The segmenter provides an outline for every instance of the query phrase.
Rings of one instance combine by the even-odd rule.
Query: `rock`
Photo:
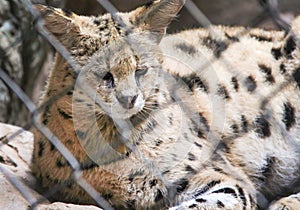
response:
[[[35,180],[30,171],[30,167],[31,157],[33,150],[33,134],[20,128],[13,126],[0,123],[0,188],[2,192],[0,195],[0,209],[27,209],[31,202],[33,202],[37,199],[42,197],[29,186],[34,186]],[[24,196],[23,194],[19,192],[23,192]]]
[[[49,204],[49,201],[33,190],[33,186],[35,185],[36,181],[30,170],[31,159],[33,151],[33,134],[18,127],[0,123],[0,187],[1,191],[0,196],[0,210],[23,209],[27,209],[38,200],[43,202],[35,207],[39,210],[63,210],[67,209],[78,210],[100,210],[100,208],[93,206],[85,206],[62,203],[55,203]]]
[[[84,206],[69,204],[62,203],[56,202],[58,203],[54,203],[47,205],[40,205],[36,207],[36,210],[100,210],[100,208],[93,206]]]

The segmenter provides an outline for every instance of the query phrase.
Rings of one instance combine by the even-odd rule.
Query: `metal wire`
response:
[[[73,180],[87,192],[96,202],[99,206],[105,209],[113,209],[113,207],[82,177],[82,173],[79,162],[69,150],[64,145],[39,119],[39,115],[40,111],[57,100],[73,87],[66,88],[39,107],[37,107],[23,91],[5,72],[5,70],[0,68],[0,78],[6,85],[20,100],[29,111],[31,115],[31,121],[28,125],[33,125],[47,138],[69,163],[73,171]],[[42,15],[37,12],[29,0],[20,0],[26,9],[32,16],[35,21],[37,30],[64,58],[74,70],[78,74],[80,71],[80,67],[72,57],[66,48],[44,27]],[[28,202],[32,208],[36,207],[43,200],[32,196],[27,187],[24,187],[24,183],[22,183],[0,164],[0,171],[18,190]],[[187,0],[185,7],[198,23],[207,28],[214,37],[218,37],[217,32],[213,30],[211,22],[197,6],[192,0]],[[277,24],[284,30],[288,31],[290,27],[281,17],[278,10],[276,0],[270,0],[268,1],[263,1],[262,6],[266,9]],[[262,109],[265,109],[271,98],[275,96],[286,84],[283,84],[269,96],[264,98],[265,97],[260,96]],[[114,13],[118,12],[117,8],[109,1],[97,0],[99,4],[109,12]],[[135,149],[133,145],[127,145],[136,154],[137,158],[147,165],[155,166],[152,162],[148,162],[139,151]],[[13,139],[24,131],[20,130],[15,133],[10,135],[7,139]],[[265,15],[263,12],[259,18],[253,19],[254,25],[261,21]],[[118,121],[116,118],[116,123],[121,127],[125,127],[123,121]],[[93,91],[86,88],[87,93],[91,98]],[[223,60],[225,66],[229,66],[230,62],[231,61]],[[158,169],[154,168],[156,170],[152,173],[159,174]],[[9,49],[19,43],[15,43],[7,49]],[[96,102],[101,105],[103,102],[100,100]],[[86,87],[83,80],[82,86]],[[17,40],[17,42],[21,42],[23,40]],[[167,182],[161,178],[164,183]],[[1,142],[0,147],[4,144]],[[220,147],[216,146],[217,150]]]

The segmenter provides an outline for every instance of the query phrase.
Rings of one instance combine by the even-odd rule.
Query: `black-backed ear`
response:
[[[80,36],[80,27],[75,23],[74,18],[77,15],[71,12],[64,10],[46,6],[39,4],[35,4],[34,7],[37,11],[39,11],[44,22],[44,25],[48,31],[54,35],[67,49],[71,48],[76,40],[77,39],[75,38]]]
[[[139,30],[152,32],[157,34],[158,42],[162,38],[165,33],[167,28],[170,23],[177,15],[183,6],[186,0],[158,0],[144,6],[138,8],[130,13],[130,20]]]

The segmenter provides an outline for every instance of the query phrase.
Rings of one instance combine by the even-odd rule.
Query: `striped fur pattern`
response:
[[[36,5],[45,21],[45,26],[66,48],[80,67],[81,71],[78,75],[63,57],[58,53],[41,104],[65,90],[65,94],[44,108],[40,119],[62,142],[80,162],[84,178],[106,199],[116,208],[141,209],[247,209],[267,208],[272,201],[271,209],[300,209],[299,196],[291,194],[299,192],[300,186],[300,18],[294,20],[290,33],[237,27],[213,26],[210,30],[202,29],[187,30],[173,35],[165,35],[166,28],[184,4],[184,0],[159,0],[140,7],[129,13],[108,14],[97,17],[86,17],[58,9]],[[35,130],[35,143],[32,170],[46,190],[61,184],[60,192],[54,195],[51,199],[86,204],[94,204],[93,200],[72,181],[72,171],[69,164],[41,133]],[[100,98],[100,104],[85,93],[88,88],[94,90],[93,95]],[[80,77],[89,81],[83,86],[76,85]],[[123,122],[131,127],[124,129]],[[276,203],[277,198],[283,198]]]

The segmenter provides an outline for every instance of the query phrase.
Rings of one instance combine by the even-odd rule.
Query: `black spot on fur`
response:
[[[227,175],[225,174],[227,174],[226,171],[225,173],[223,169],[218,167],[214,167],[213,170],[219,173]]]
[[[163,142],[161,139],[157,139],[156,141],[155,139],[155,144],[157,147],[161,145]]]
[[[300,68],[299,68],[295,70],[293,74],[293,77],[297,84],[297,85],[299,88],[300,90]]]
[[[203,115],[202,113],[199,113],[200,120],[200,124],[201,122],[204,127],[205,127],[206,131],[209,131],[210,129],[210,127],[207,120]]]
[[[50,107],[48,106],[46,106],[44,111],[42,115],[44,125],[47,125],[49,121],[48,118],[49,120],[50,114]]]
[[[169,173],[171,171],[169,170],[165,170],[167,171],[163,171],[162,174],[164,175]]]
[[[84,100],[77,98],[76,97],[75,102],[81,103],[86,102]]]
[[[276,60],[280,60],[278,59],[282,57],[281,49],[279,48],[272,48],[271,52],[273,56]]]
[[[208,87],[203,80],[194,73],[193,74],[181,78],[186,85],[188,86],[191,91],[195,88],[198,88],[203,91],[207,93],[208,91]]]
[[[194,200],[199,203],[204,203],[208,201],[202,198],[198,198]]]
[[[229,40],[232,42],[239,42],[240,41],[238,37],[229,35],[230,34],[225,33],[225,35],[228,39]]]
[[[100,166],[89,158],[83,163],[80,163],[80,165],[82,170],[89,170],[94,168],[98,168],[96,167]]]
[[[62,10],[65,16],[70,17],[71,17],[73,13],[71,12],[73,11],[63,8]]]
[[[46,125],[50,122],[49,121],[46,117],[45,120],[44,118],[42,122],[45,126]]]
[[[252,207],[256,207],[256,202],[255,201],[251,195],[247,195],[249,196],[249,200],[251,204]]]
[[[281,64],[280,67],[280,72],[281,74],[285,74],[286,72],[286,68],[284,64]]]
[[[212,181],[207,184],[207,185],[202,188],[203,189],[197,190],[197,191],[194,195],[194,197],[197,197],[208,191],[208,190],[212,188],[221,182],[222,181],[218,180],[216,181]]]
[[[205,137],[203,133],[199,128],[197,132],[197,137],[200,138],[204,138]]]
[[[150,2],[146,3],[143,5],[146,9],[151,7],[153,5],[154,1],[148,1]]]
[[[50,142],[49,142],[50,146],[50,151],[53,151],[57,148]]]
[[[143,176],[143,172],[141,171],[136,171],[138,172],[134,172],[130,174],[129,173],[128,179],[131,183],[132,182],[136,176],[137,177]]]
[[[220,96],[227,100],[230,99],[229,93],[228,92],[225,86],[219,85],[218,91],[217,91]]]
[[[157,86],[154,90],[155,93],[159,93],[160,92],[160,88],[158,87]]]
[[[152,105],[154,107],[152,108],[156,108],[155,109],[159,107],[159,104],[157,100],[155,100]]]
[[[69,91],[68,90],[67,95],[71,96],[69,95],[73,95],[73,91]]]
[[[64,83],[66,81],[68,77],[72,76],[71,72],[66,72],[68,73],[64,76],[63,81]]]
[[[264,73],[266,78],[266,82],[269,82],[271,84],[275,83],[275,78],[273,77],[271,68],[266,66],[267,65],[261,64],[259,64],[260,71]]]
[[[231,194],[232,196],[237,198],[237,195],[234,189],[227,187],[225,188],[224,188],[211,192],[212,193],[218,193]]]
[[[250,34],[250,37],[262,42],[265,42],[263,41],[268,42],[272,42],[273,41],[271,37],[266,37],[261,35],[255,34]]]
[[[228,44],[222,41],[218,41],[214,39],[210,38],[212,37],[208,37],[203,39],[203,44],[209,48],[212,49],[214,54],[216,58],[219,58],[224,51],[228,48]]]
[[[161,191],[162,190],[157,190],[157,193],[155,198],[154,201],[157,202],[163,199],[163,195]]]
[[[64,111],[62,109],[58,108],[57,110],[60,115],[61,116],[65,119],[72,119],[72,116],[69,115]]]
[[[264,116],[260,115],[262,116],[257,117],[255,121],[255,132],[260,136],[258,137],[263,138],[270,137],[271,136],[270,125],[268,121],[264,118]]]
[[[253,76],[248,76],[245,81],[245,83],[244,81],[246,87],[249,92],[253,92],[257,87],[257,85],[255,79],[254,80]]]
[[[180,44],[176,44],[175,47],[180,50],[184,52],[185,53],[189,54],[190,55],[195,55],[197,53],[197,49],[192,45],[188,43],[178,43]]]
[[[188,206],[188,208],[196,208],[198,206],[195,204],[191,204],[193,205]]]
[[[194,142],[194,143],[197,147],[202,148],[202,145],[197,142]]]
[[[241,119],[241,123],[243,132],[246,132],[244,133],[248,132],[248,128],[249,124],[244,114],[243,116],[242,114]]]
[[[38,156],[41,157],[42,156],[45,149],[45,141],[41,139],[41,140],[38,141],[38,146],[39,144],[38,149]]]
[[[88,103],[85,105],[88,107],[93,107],[95,105]]]
[[[149,184],[151,188],[157,185],[157,181],[158,180],[154,179],[150,181]]]
[[[67,166],[67,165],[66,161],[59,157],[59,158],[56,159],[56,164],[58,168],[61,168]]]
[[[242,200],[243,204],[245,210],[246,208],[246,203],[247,205],[246,200],[246,198],[244,192],[244,190],[238,185],[235,186],[237,187],[239,194],[239,198]]]
[[[102,31],[106,29],[107,29],[108,21],[108,19],[105,19],[101,20],[101,24],[100,22],[101,26],[99,28],[100,31]]]
[[[225,207],[224,203],[218,200],[217,203],[218,208],[224,208]]]
[[[286,42],[285,46],[284,47],[284,51],[287,57],[290,58],[293,56],[291,55],[292,53],[296,48],[296,44],[293,37],[291,35]]]
[[[185,167],[185,171],[189,172],[190,173],[195,174],[196,173],[195,169],[190,166],[191,165],[186,165]]]
[[[96,19],[92,22],[96,25],[98,26],[102,23],[97,19]]]
[[[178,193],[182,193],[187,187],[189,183],[189,181],[188,180],[183,178],[184,179],[180,179],[177,183],[176,186],[177,184],[176,190]]]
[[[295,125],[296,122],[295,109],[289,102],[285,103],[284,104],[283,117],[282,121],[283,121],[285,125],[287,130],[291,130],[289,129],[294,125]]]
[[[72,139],[67,139],[66,144],[69,145],[73,145],[74,143]]]
[[[192,161],[196,160],[196,159],[195,155],[189,152],[188,155],[188,160]]]
[[[238,92],[239,88],[239,84],[238,81],[236,77],[232,77],[231,82],[236,92]]]
[[[131,151],[127,151],[125,154],[126,157],[129,157],[131,153]]]
[[[173,115],[172,114],[168,116],[170,126],[171,125],[173,125]]]
[[[232,124],[234,125],[231,125],[232,132],[236,134],[239,133],[239,128],[237,124]]]

